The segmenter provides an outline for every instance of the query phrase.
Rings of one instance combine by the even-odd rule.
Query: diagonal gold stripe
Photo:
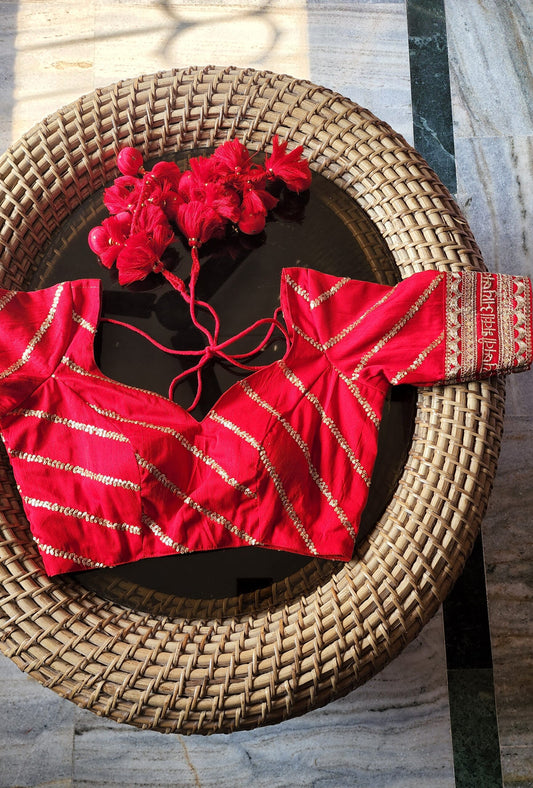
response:
[[[56,314],[58,303],[64,289],[64,285],[62,284],[57,287],[52,304],[47,316],[37,331],[33,336],[26,347],[21,357],[8,368],[0,372],[0,380],[9,376],[26,364],[36,347],[42,339],[50,327]]]
[[[315,299],[311,298],[311,294],[301,285],[297,283],[287,274],[285,278],[288,284],[292,287],[294,291],[308,302],[311,310],[315,309],[334,295],[348,282],[350,281],[350,277],[344,277],[338,280],[332,287],[318,295]]]
[[[91,408],[101,415],[114,419],[122,423],[126,423],[140,426],[167,434],[178,440],[183,447],[207,465],[213,470],[228,484],[241,492],[250,498],[256,498],[256,494],[250,488],[245,485],[240,483],[233,477],[213,458],[207,454],[198,447],[188,441],[183,434],[170,427],[140,420],[123,417],[117,412],[90,404]]]
[[[25,503],[35,508],[41,508],[53,512],[59,513],[65,516],[73,517],[77,519],[81,519],[93,524],[97,524],[113,530],[124,531],[140,536],[142,531],[139,526],[131,525],[127,523],[117,523],[87,512],[55,502],[48,501],[26,496],[23,499]]]
[[[75,553],[62,550],[42,542],[35,535],[33,539],[41,552],[56,557],[72,561],[82,566],[89,568],[107,568],[106,564],[99,562],[93,560]]]
[[[158,468],[140,455],[136,454],[137,461],[141,467],[145,469],[150,473],[167,489],[174,495],[182,500],[186,504],[206,517],[222,525],[229,531],[248,543],[254,545],[259,544],[256,539],[240,529],[222,515],[209,509],[196,501],[183,491],[173,482]]]
[[[272,480],[283,506],[311,553],[317,555],[318,552],[311,538],[305,529],[292,504],[287,494],[280,478],[264,447],[252,436],[246,431],[239,427],[228,419],[220,416],[214,411],[210,411],[209,418],[224,426],[250,444],[258,453],[261,460]]]
[[[122,434],[117,432],[108,430],[89,424],[62,417],[55,414],[40,410],[18,408],[12,411],[12,415],[19,415],[25,417],[32,417],[45,420],[49,422],[66,426],[72,429],[81,431],[99,437],[111,439],[120,442],[129,443],[128,439]]]
[[[438,287],[445,275],[442,273],[435,277],[424,291],[412,305],[408,311],[402,317],[362,358],[352,374],[352,379],[356,379],[359,375],[361,371],[367,364],[370,359],[377,353],[393,338],[399,333],[412,318],[429,297],[434,290]]]
[[[437,346],[443,342],[445,334],[443,330],[440,335],[422,351],[410,365],[405,369],[399,372],[392,378],[391,383],[392,385],[396,385],[410,373],[420,367],[423,362],[427,357]]]
[[[17,459],[31,463],[36,463],[41,465],[77,475],[103,484],[108,486],[119,487],[130,490],[137,491],[141,490],[140,484],[131,481],[100,473],[97,473],[79,465],[74,465],[52,458],[22,451],[10,450],[10,455]]]
[[[144,525],[146,525],[163,544],[172,548],[176,552],[180,554],[190,553],[188,548],[172,540],[162,529],[158,524],[146,515],[144,513],[141,518]]]
[[[361,477],[368,487],[370,484],[370,477],[353,451],[342,434],[340,430],[332,418],[328,416],[318,399],[312,392],[308,390],[301,379],[282,360],[278,362],[287,379],[299,390],[314,407],[319,414],[322,422],[328,428],[335,439],[346,455],[350,463],[354,469]]]
[[[240,382],[246,394],[255,402],[276,418],[290,436],[299,447],[304,455],[307,463],[309,474],[337,516],[339,520],[349,533],[352,538],[355,540],[356,534],[350,521],[337,500],[333,495],[329,487],[312,462],[311,453],[308,445],[299,432],[269,403],[262,398],[257,392],[253,390],[248,381],[244,380]]]
[[[72,319],[86,330],[93,334],[96,333],[96,327],[94,326],[81,315],[74,310],[73,309],[72,314]]]
[[[0,310],[2,310],[14,297],[19,292],[14,290],[10,290],[5,293],[5,294],[0,300]]]

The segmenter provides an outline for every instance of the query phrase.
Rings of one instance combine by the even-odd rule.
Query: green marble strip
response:
[[[426,160],[451,192],[456,193],[456,178],[451,99],[444,0],[406,0],[407,14],[414,142],[415,147]]]
[[[457,788],[502,788],[502,780],[500,750],[496,712],[482,542],[480,535],[463,574],[444,606],[444,618],[451,726],[456,784]],[[455,194],[457,188],[454,148],[451,98],[444,0],[406,0],[414,135],[414,144],[450,191]]]

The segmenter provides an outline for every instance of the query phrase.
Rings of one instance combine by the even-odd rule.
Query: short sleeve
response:
[[[448,272],[427,271],[412,275],[393,287],[346,279],[310,272],[304,280],[292,277],[293,289],[305,303],[300,332],[325,353],[333,365],[346,377],[378,384],[384,379],[391,384],[407,383],[420,386],[442,383],[455,383],[529,368],[532,361],[532,309],[531,284],[528,278],[482,272]]]
[[[70,337],[70,327],[72,323],[72,301],[70,287],[68,283],[32,292],[23,292],[0,289],[0,416],[16,407],[53,373],[62,356],[63,350]]]

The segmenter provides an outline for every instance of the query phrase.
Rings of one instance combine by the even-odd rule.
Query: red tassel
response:
[[[273,139],[273,149],[272,153],[265,161],[265,168],[269,177],[277,178],[283,181],[289,190],[297,192],[301,192],[306,190],[310,187],[312,178],[307,161],[300,158],[304,148],[300,145],[288,153],[286,153],[287,141],[279,142],[277,134]]]

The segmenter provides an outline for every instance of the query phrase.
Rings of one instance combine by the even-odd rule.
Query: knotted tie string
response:
[[[287,329],[278,321],[278,316],[281,312],[281,306],[276,309],[272,318],[260,318],[242,331],[223,341],[218,341],[220,325],[216,312],[209,305],[205,304],[209,311],[217,317],[213,334],[195,320],[195,325],[202,329],[210,341],[204,348],[197,350],[183,350],[168,348],[137,327],[122,321],[111,318],[101,318],[106,322],[125,327],[132,330],[146,339],[157,348],[172,355],[194,357],[198,357],[197,363],[179,374],[172,380],[169,389],[169,399],[173,399],[175,389],[179,382],[192,374],[196,373],[197,379],[197,390],[193,401],[187,409],[189,413],[198,405],[202,392],[202,369],[212,358],[217,358],[241,369],[249,371],[255,371],[261,369],[263,365],[245,364],[244,360],[256,355],[264,349],[270,341],[276,328],[282,333],[288,346],[289,340]],[[225,352],[227,348],[240,339],[245,337],[261,326],[269,324],[269,328],[262,340],[251,350],[241,353],[233,353]],[[188,296],[186,300],[190,300],[191,312],[194,312],[194,304],[205,306],[203,302],[194,300]]]

